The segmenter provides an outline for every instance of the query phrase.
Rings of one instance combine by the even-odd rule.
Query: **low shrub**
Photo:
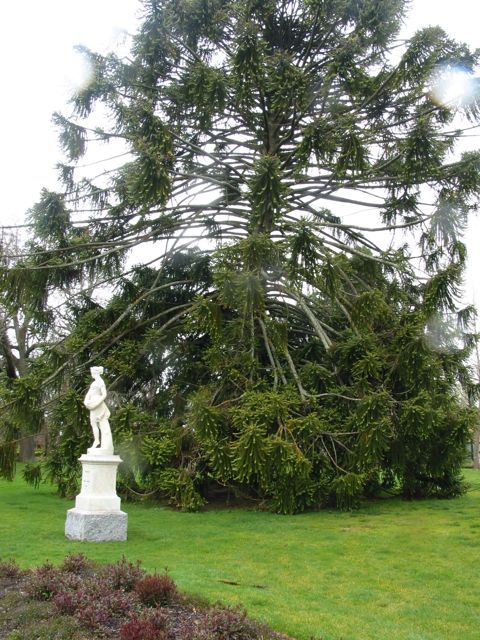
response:
[[[82,553],[77,554],[70,554],[65,557],[61,566],[61,570],[65,572],[79,575],[83,575],[89,572],[92,568],[92,562]]]
[[[118,562],[106,566],[103,570],[103,577],[109,588],[115,590],[130,591],[134,590],[137,583],[140,580],[145,576],[145,571],[140,567],[141,562],[132,563],[123,556]]]
[[[74,615],[81,625],[91,630],[99,630],[115,625],[115,621],[135,614],[139,607],[139,596],[133,591],[126,591],[124,587],[130,587],[134,584],[131,569],[125,562],[109,565],[95,574],[84,557],[69,557],[62,565],[61,569],[56,569],[50,565],[42,567],[32,574],[33,582],[29,589],[33,598],[46,600],[50,599],[58,613],[65,615]],[[113,588],[113,584],[124,588]],[[89,571],[85,576],[79,574]]]
[[[147,619],[139,618],[133,618],[122,626],[120,629],[120,640],[166,640],[167,634],[164,629],[159,629],[154,623]]]
[[[74,608],[72,613],[83,625],[90,629],[98,629],[107,626],[111,626],[116,619],[126,618],[135,615],[138,609],[138,599],[135,593],[131,592],[107,591],[101,594],[96,591],[81,591],[76,594],[72,594],[75,601]],[[65,606],[68,607],[69,603],[68,597],[65,597]]]
[[[53,596],[52,601],[55,608],[61,615],[74,615],[77,609],[80,604],[79,594],[72,591],[61,591]]]
[[[35,600],[50,600],[57,594],[63,592],[76,592],[84,583],[83,579],[79,575],[71,573],[64,573],[58,568],[49,563],[45,563],[44,565],[32,571],[26,587],[28,595]]]
[[[142,604],[148,607],[153,607],[159,605],[167,605],[173,603],[178,597],[178,593],[176,585],[172,578],[166,573],[161,575],[155,574],[146,576],[137,582],[135,589]]]
[[[135,592],[121,592],[111,593],[111,592],[103,595],[101,599],[105,606],[113,617],[127,617],[135,612],[139,609],[139,599]]]
[[[12,560],[0,561],[0,577],[3,578],[11,578],[11,579],[19,577],[23,573],[18,565],[15,560],[11,559]]]
[[[275,637],[272,631],[263,624],[248,618],[246,612],[237,607],[233,608],[229,607],[222,608],[216,607],[206,613],[194,636],[194,640],[264,640]]]
[[[75,611],[75,616],[80,623],[89,630],[93,631],[102,629],[108,626],[111,621],[112,616],[106,601],[102,599],[87,598],[85,602],[83,602],[81,607],[77,607]]]
[[[168,623],[168,618],[164,611],[157,607],[155,608],[150,608],[143,610],[141,615],[141,619],[149,622],[154,625],[157,630],[162,631],[167,629]]]

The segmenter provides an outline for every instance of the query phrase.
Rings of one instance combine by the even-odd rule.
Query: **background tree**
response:
[[[20,387],[24,383],[19,379],[28,375],[30,364],[45,346],[49,330],[50,314],[45,308],[46,297],[41,303],[39,297],[33,305],[35,295],[29,294],[27,302],[21,297],[11,297],[6,291],[0,306],[0,364],[3,376],[2,381],[3,391],[2,396],[7,396],[12,390]],[[14,414],[4,415],[5,424],[4,428],[8,434],[5,445],[0,454],[5,460],[5,475],[10,478],[14,471],[14,452],[18,451],[19,459],[25,462],[34,459],[35,442],[34,433],[38,433],[42,427],[42,420],[36,420],[33,424],[25,423],[20,415],[16,418]],[[0,255],[4,268],[11,268],[22,253],[27,254],[29,249],[23,248],[18,233],[9,236],[3,232],[0,244]],[[31,280],[31,292],[37,287],[36,274],[29,273],[24,275]]]
[[[84,52],[92,67],[92,82],[72,98],[73,117],[54,116],[69,163],[59,167],[66,187],[63,194],[44,193],[31,214],[36,235],[27,261],[3,273],[3,286],[26,298],[30,290],[21,273],[41,273],[50,290],[64,292],[75,329],[45,360],[43,373],[52,394],[69,380],[77,403],[81,377],[92,362],[107,358],[111,376],[132,402],[119,409],[125,439],[140,435],[136,488],[159,488],[184,508],[197,507],[215,483],[270,502],[277,511],[290,512],[333,499],[346,507],[368,487],[399,481],[406,496],[458,492],[458,468],[473,417],[457,405],[454,390],[458,381],[474,394],[464,362],[471,344],[448,337],[449,349],[438,353],[425,347],[425,335],[444,312],[454,313],[466,253],[459,237],[469,211],[477,206],[480,155],[473,151],[455,159],[451,152],[462,134],[453,121],[459,110],[474,122],[478,119],[478,82],[472,75],[479,56],[437,28],[424,29],[406,43],[396,40],[406,4],[400,0],[147,1],[143,3],[144,18],[129,59]],[[127,148],[127,163],[110,167],[97,178],[85,177],[77,163],[92,143],[119,141]],[[392,233],[415,230],[421,251],[373,240],[375,233]],[[373,221],[361,226],[346,224],[330,207],[361,208]],[[451,74],[462,74],[468,93],[448,97],[441,82]],[[129,250],[140,247],[151,255],[135,270],[125,259]],[[109,111],[109,127],[95,127],[91,122],[97,104]],[[102,285],[115,281],[118,290],[108,303],[101,303]],[[460,328],[468,330],[472,309],[459,312]],[[201,241],[202,254],[187,252]],[[157,378],[140,375],[157,367]]]

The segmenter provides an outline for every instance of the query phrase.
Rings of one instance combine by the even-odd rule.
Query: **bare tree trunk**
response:
[[[28,436],[24,437],[20,440],[19,455],[19,461],[26,462],[31,461],[35,459],[35,438],[32,434]]]
[[[480,468],[480,462],[479,458],[480,450],[480,430],[477,429],[474,434],[473,441],[473,468],[479,470]]]
[[[9,335],[6,320],[2,313],[0,321],[0,341],[2,354],[6,364],[7,374],[10,378],[16,378],[24,376],[27,370],[27,339],[28,325],[29,321],[26,316],[22,322],[18,315],[13,313],[11,318],[16,339],[17,344],[13,346]],[[35,435],[27,435],[20,440],[18,457],[19,461],[26,462],[34,460],[35,454]],[[17,357],[14,352],[15,348],[19,352]]]
[[[480,452],[480,400],[478,406],[477,426],[473,436],[473,468],[479,470],[480,470],[480,458],[479,460]],[[477,378],[480,379],[480,356],[478,347],[478,343],[476,346],[477,376]]]

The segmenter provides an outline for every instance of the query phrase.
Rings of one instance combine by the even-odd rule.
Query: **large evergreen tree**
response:
[[[456,400],[456,383],[474,392],[465,363],[469,344],[452,336],[445,315],[457,314],[456,299],[466,255],[459,235],[480,191],[480,154],[471,151],[457,158],[451,153],[462,134],[453,118],[461,112],[475,124],[480,114],[478,84],[472,74],[479,57],[435,27],[422,30],[407,43],[397,40],[406,4],[403,0],[151,0],[143,2],[144,19],[127,58],[84,51],[92,67],[92,81],[72,98],[73,117],[55,116],[69,164],[60,165],[65,193],[45,193],[31,212],[35,235],[29,255],[3,274],[4,291],[27,300],[31,273],[41,274],[42,292],[64,298],[72,323],[72,333],[43,356],[43,392],[48,389],[52,423],[62,435],[49,469],[63,483],[65,462],[77,454],[84,418],[79,404],[89,364],[104,361],[122,401],[113,422],[131,460],[128,484],[137,491],[158,489],[184,508],[196,508],[213,488],[222,486],[271,503],[277,511],[290,512],[334,500],[347,507],[365,490],[398,482],[406,496],[458,493],[458,469],[473,416]],[[79,164],[90,146],[118,141],[129,156],[123,165],[114,164],[94,179]],[[421,249],[386,245],[385,235],[412,229]],[[463,74],[467,93],[450,97],[441,83],[452,74]],[[338,214],[337,207],[366,212],[361,226],[349,224]],[[108,111],[108,126],[93,125],[97,105]],[[98,302],[106,282],[118,286],[108,303]],[[435,327],[441,329],[438,348],[432,351],[427,339]],[[467,329],[471,309],[457,315],[461,328]],[[131,249],[140,265],[133,269],[126,258]]]

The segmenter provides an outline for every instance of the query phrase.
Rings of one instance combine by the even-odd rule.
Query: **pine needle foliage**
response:
[[[471,313],[457,308],[466,256],[461,237],[469,212],[476,209],[480,190],[480,152],[452,155],[462,131],[453,122],[461,114],[475,125],[480,115],[480,91],[474,72],[479,56],[435,26],[419,31],[407,43],[397,39],[407,4],[402,0],[144,0],[142,22],[128,56],[105,55],[81,49],[92,67],[91,81],[72,97],[73,117],[54,116],[68,164],[60,165],[65,193],[44,192],[31,214],[35,234],[26,256],[0,273],[3,291],[33,308],[63,300],[62,336],[40,355],[27,383],[35,402],[24,405],[32,412],[45,402],[57,447],[50,452],[49,467],[65,493],[73,488],[67,472],[86,436],[81,403],[90,364],[103,362],[111,385],[115,437],[127,461],[123,478],[125,490],[166,496],[181,509],[197,509],[216,492],[233,493],[286,514],[330,504],[351,509],[363,494],[394,487],[410,498],[428,495],[453,496],[462,490],[458,472],[475,415],[460,399],[462,386],[470,399],[477,393],[465,362],[475,341],[470,330]],[[120,141],[127,158],[96,177],[86,177],[78,164],[91,147]],[[438,99],[438,85],[444,74],[460,69],[467,76],[470,96],[448,101]],[[420,247],[379,247],[374,233],[411,230]],[[363,226],[352,224],[336,207],[365,212]],[[107,122],[93,129],[97,105],[110,114]],[[9,410],[19,411],[20,387]],[[105,283],[116,288],[103,302]],[[32,277],[40,278],[42,287],[32,288]],[[126,260],[132,250],[137,266]],[[428,278],[415,277],[422,268]]]

